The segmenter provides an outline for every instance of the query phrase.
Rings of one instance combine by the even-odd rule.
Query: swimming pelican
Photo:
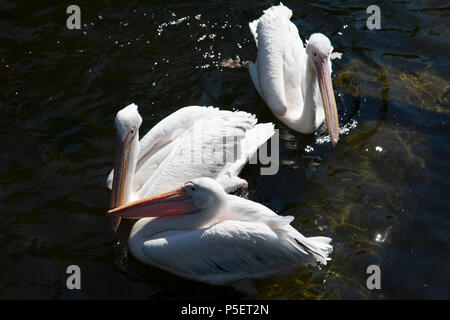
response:
[[[207,177],[194,179],[175,190],[131,203],[108,211],[109,215],[116,217],[139,219],[133,226],[128,242],[131,253],[142,263],[155,266],[183,277],[216,284],[220,284],[244,278],[258,278],[291,271],[298,266],[309,264],[314,265],[318,262],[325,264],[330,260],[328,256],[332,250],[331,239],[326,237],[305,237],[289,224],[295,219],[291,216],[281,217],[268,208],[258,203],[233,195],[228,195],[217,181]]]
[[[273,123],[256,124],[257,120],[254,115],[239,111],[226,111],[211,107],[189,106],[180,109],[159,122],[139,141],[139,129],[142,119],[135,104],[131,104],[118,112],[115,121],[117,132],[117,144],[114,168],[107,180],[107,187],[112,190],[110,207],[114,208],[144,197],[168,191],[174,188],[178,188],[191,179],[204,176],[214,178],[229,192],[246,185],[246,181],[237,176],[245,164],[256,152],[259,147],[275,133]],[[113,232],[117,230],[121,219],[113,219]]]
[[[306,134],[312,133],[326,120],[327,126],[333,146],[336,146],[339,136],[339,125],[336,105],[331,78],[331,57],[333,48],[329,40],[324,34],[316,33],[311,35],[305,48],[299,35],[297,27],[290,20],[293,11],[281,4],[265,10],[263,16],[248,24],[257,46],[257,58],[254,63],[250,61],[245,64],[249,71],[253,83],[258,92],[277,118],[293,130]]]

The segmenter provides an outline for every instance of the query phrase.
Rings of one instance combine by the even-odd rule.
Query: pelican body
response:
[[[227,194],[220,183],[213,179],[205,177],[191,180],[178,189],[155,196],[142,199],[109,211],[109,216],[125,218],[139,219],[132,228],[129,239],[129,247],[132,254],[143,263],[154,266],[184,277],[214,284],[221,284],[246,278],[258,278],[288,272],[299,266],[320,263],[325,264],[330,260],[328,256],[332,250],[331,239],[326,237],[305,237],[290,225],[294,217],[280,216],[261,204],[232,195]]]
[[[338,116],[331,78],[331,55],[333,48],[329,40],[325,35],[318,33],[312,34],[305,48],[299,35],[297,27],[290,20],[293,11],[281,4],[267,9],[261,17],[248,24],[257,46],[257,58],[254,63],[250,62],[246,64],[255,87],[262,98],[270,108],[275,116],[293,130],[306,134],[315,132],[326,119],[327,127],[334,147],[337,143],[339,136],[339,129]]]
[[[257,120],[254,115],[239,111],[226,111],[211,107],[190,106],[182,108],[160,121],[139,141],[139,130],[142,119],[135,104],[131,104],[118,112],[115,121],[117,132],[117,143],[114,169],[110,174],[107,180],[107,187],[112,190],[110,207],[115,208],[139,199],[178,188],[191,179],[201,177],[209,177],[217,180],[228,193],[247,184],[245,180],[241,179],[238,175],[245,164],[256,152],[258,148],[274,134],[274,127],[272,123],[257,124]],[[113,232],[117,230],[121,219],[116,217],[113,221]]]

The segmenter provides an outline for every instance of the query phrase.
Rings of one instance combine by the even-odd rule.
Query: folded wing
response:
[[[299,252],[288,244],[280,240],[278,235],[265,224],[228,220],[207,228],[198,230],[188,231],[183,230],[166,232],[160,234],[155,238],[144,242],[141,249],[142,253],[141,257],[145,257],[145,263],[149,263],[158,267],[185,277],[218,284],[245,278],[256,278],[288,272],[299,265]]]

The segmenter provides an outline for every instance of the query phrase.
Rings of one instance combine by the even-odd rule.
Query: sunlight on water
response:
[[[339,134],[341,140],[345,135],[351,134],[351,130],[356,128],[358,124],[357,120],[351,118],[350,122],[347,123],[342,126],[342,124],[339,128]],[[325,136],[321,136],[316,138],[316,143],[319,144],[330,143],[331,140],[329,135]],[[318,135],[318,133],[315,134]]]

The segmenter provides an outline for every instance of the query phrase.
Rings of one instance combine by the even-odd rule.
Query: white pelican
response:
[[[299,35],[297,27],[290,20],[293,11],[281,4],[267,9],[261,17],[249,24],[257,46],[257,58],[254,63],[248,61],[245,65],[248,69],[252,80],[258,92],[277,118],[293,130],[306,134],[312,133],[326,120],[327,126],[333,146],[337,144],[339,133],[339,126],[336,105],[331,78],[331,55],[333,48],[329,40],[325,35],[318,33],[312,34],[305,48]]]
[[[191,179],[204,176],[217,179],[225,189],[229,192],[246,185],[246,181],[237,176],[245,164],[256,152],[259,147],[275,133],[273,123],[256,124],[257,120],[254,115],[239,111],[226,111],[211,107],[192,106],[181,108],[158,123],[139,141],[139,129],[142,119],[135,104],[131,104],[118,112],[115,121],[118,136],[114,168],[107,180],[107,186],[112,190],[110,207],[114,208],[144,197],[168,191],[174,188],[178,188]],[[121,219],[114,219],[113,224],[113,232],[117,230]]]
[[[332,250],[331,239],[326,237],[305,237],[290,225],[294,218],[290,216],[280,216],[261,204],[233,195],[227,194],[219,183],[210,178],[197,178],[188,182],[182,187],[172,191],[143,199],[111,210],[107,213],[115,217],[139,219],[133,226],[129,239],[129,247],[131,252],[137,259],[145,264],[155,266],[183,277],[216,284],[220,284],[244,278],[257,278],[291,271],[301,265],[321,263],[326,264],[329,259],[328,255]]]

